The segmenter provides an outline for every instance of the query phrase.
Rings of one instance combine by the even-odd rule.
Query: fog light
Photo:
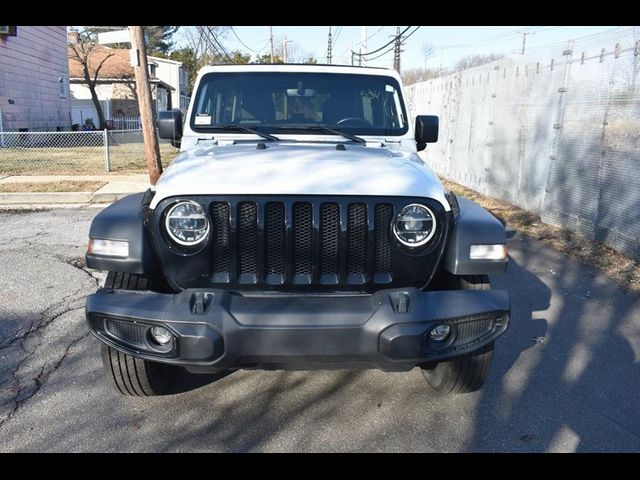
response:
[[[450,326],[445,324],[441,324],[433,328],[430,332],[430,338],[435,341],[443,341],[449,336],[450,332]]]
[[[164,327],[155,326],[151,328],[151,337],[157,344],[162,346],[167,345],[171,341],[173,337],[171,333]]]

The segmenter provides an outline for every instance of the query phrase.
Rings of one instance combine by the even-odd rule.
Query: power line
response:
[[[250,51],[259,55],[261,51],[257,51],[249,47],[243,42],[235,31],[232,25],[230,28],[232,32],[241,45],[242,45],[247,49]]]
[[[343,27],[344,26],[339,26],[335,34],[334,35],[333,42],[334,44],[337,42],[338,38],[342,31]]]
[[[352,50],[352,55],[358,55],[356,56],[362,57],[370,55],[378,52],[382,50],[390,45],[396,41],[396,36],[394,36],[394,38],[386,44],[376,50],[370,51],[364,54],[357,53]],[[399,33],[399,36],[401,36],[408,31],[411,27],[412,26],[408,26],[406,29]]]
[[[420,26],[417,26],[414,30],[405,37],[403,41],[404,42],[420,28]]]
[[[391,52],[395,49],[395,45],[393,46],[381,54],[374,57],[369,58],[366,60],[371,61],[380,58],[387,54]]]
[[[229,55],[221,44],[217,39],[215,34],[212,30],[210,26],[206,26],[207,29],[213,41],[219,47],[222,52],[222,53],[230,63],[235,63]]]
[[[224,56],[230,63],[235,63],[222,46],[217,40],[212,30],[209,26],[206,26],[206,32],[204,28],[201,28],[201,32],[205,34],[205,38],[209,44],[216,53],[218,55],[222,57]],[[218,46],[220,49],[219,51]]]

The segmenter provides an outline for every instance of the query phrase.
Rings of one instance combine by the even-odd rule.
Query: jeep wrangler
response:
[[[389,69],[310,65],[229,65],[205,67],[199,73],[184,123],[180,110],[159,113],[159,137],[167,138],[182,151],[148,191],[128,196],[100,211],[91,224],[86,261],[88,267],[108,271],[104,286],[86,299],[86,317],[90,331],[100,340],[105,373],[121,394],[141,396],[168,394],[182,375],[229,372],[238,369],[292,369],[377,368],[387,371],[406,371],[419,367],[430,388],[441,394],[472,392],[479,389],[489,374],[495,340],[508,328],[510,307],[507,292],[491,289],[488,274],[505,272],[507,263],[505,226],[477,204],[449,193],[417,153],[438,138],[438,117],[418,115],[411,126],[399,74]]]

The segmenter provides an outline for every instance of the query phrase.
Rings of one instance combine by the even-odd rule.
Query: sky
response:
[[[527,32],[525,49],[568,40],[598,33],[615,28],[610,26],[422,26],[404,42],[401,60],[402,69],[422,67],[432,68],[449,67],[462,57],[473,54],[499,53],[504,54],[522,52],[523,32]],[[333,63],[350,64],[351,60],[350,51],[352,41],[355,51],[359,51],[364,27],[366,28],[367,50],[372,51],[381,47],[391,40],[396,33],[396,26],[332,26],[333,42]],[[318,59],[319,63],[326,63],[327,42],[329,26],[273,26],[273,37],[295,41],[299,48]],[[251,53],[254,58],[257,52],[264,54],[269,53],[269,26],[236,26],[222,38],[224,47],[229,51],[240,50]],[[367,66],[386,67],[393,67],[393,51],[368,62]],[[434,53],[426,59],[422,48],[426,44],[434,46]],[[184,32],[177,35],[178,45],[182,45]],[[370,57],[377,56],[389,49],[388,47]],[[412,33],[415,27],[411,27],[406,34]],[[403,31],[407,26],[400,26]]]

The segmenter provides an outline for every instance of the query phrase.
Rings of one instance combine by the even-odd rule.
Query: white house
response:
[[[150,75],[155,77],[169,85],[173,88],[171,95],[171,100],[170,104],[172,109],[180,109],[185,114],[189,104],[188,85],[188,75],[181,62],[153,56],[149,56],[148,60],[150,68]]]
[[[101,104],[105,120],[112,123],[116,129],[122,129],[139,128],[139,111],[136,96],[135,76],[132,68],[128,49],[114,49],[100,45],[93,48],[89,56],[89,70],[93,76],[98,65],[102,65],[97,75],[96,94]],[[98,124],[98,115],[85,79],[82,65],[74,56],[70,45],[69,50],[69,75],[73,124],[83,125],[90,119],[97,128]],[[155,60],[149,65],[150,73],[149,81],[154,102],[152,106],[155,112],[166,110],[172,108],[172,94],[175,88],[157,76],[158,72],[163,72],[162,68]],[[176,80],[180,76],[176,72]],[[172,65],[170,70],[176,69]]]

